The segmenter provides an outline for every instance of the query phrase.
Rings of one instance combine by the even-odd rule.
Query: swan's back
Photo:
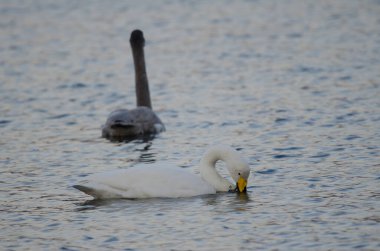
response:
[[[146,166],[141,165],[123,170],[118,170],[95,175],[89,177],[89,183],[85,185],[79,185],[74,187],[98,199],[111,198],[140,198],[163,197],[169,198],[188,197],[206,194],[212,194],[216,192],[214,188],[198,176],[177,167],[166,166]]]
[[[112,112],[109,116],[106,122],[102,127],[102,137],[113,139],[121,139],[121,140],[142,135],[159,133],[165,130],[165,128],[163,124],[159,118],[150,108],[144,107],[139,107],[130,110],[124,109],[120,109]]]

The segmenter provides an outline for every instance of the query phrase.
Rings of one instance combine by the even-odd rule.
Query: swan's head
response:
[[[134,46],[143,47],[145,44],[145,40],[143,34],[144,33],[140,30],[135,30],[131,32],[130,42],[132,46]]]
[[[245,159],[244,159],[236,153],[236,155],[229,159],[227,165],[231,176],[236,183],[236,191],[241,192],[246,192],[247,183],[250,172],[250,169],[248,164]]]

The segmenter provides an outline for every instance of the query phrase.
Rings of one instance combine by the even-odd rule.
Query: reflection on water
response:
[[[0,74],[0,140],[1,250],[228,250],[278,249],[283,250],[374,250],[379,249],[379,135],[379,70],[380,33],[378,28],[380,5],[377,0],[315,2],[291,0],[283,2],[255,1],[182,2],[100,1],[85,2],[71,1],[54,2],[49,0],[27,1],[0,1]],[[207,146],[220,143],[230,145],[246,156],[252,169],[247,194],[225,193],[181,199],[118,200],[96,201],[72,188],[77,181],[91,174],[142,164],[167,161],[198,174],[198,163]],[[120,142],[111,142],[101,137],[101,126],[109,112],[118,108],[131,108],[135,106],[133,67],[128,40],[132,29],[143,29],[147,42],[146,53],[151,95],[155,110],[164,121],[167,131],[154,137]]]

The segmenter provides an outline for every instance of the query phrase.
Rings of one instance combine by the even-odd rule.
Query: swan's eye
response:
[[[239,171],[238,175],[240,176],[241,174]]]

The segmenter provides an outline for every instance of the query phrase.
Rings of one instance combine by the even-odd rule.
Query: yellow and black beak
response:
[[[247,191],[247,180],[243,179],[245,178],[239,177],[239,178],[237,182],[237,186],[236,184],[237,189],[236,190],[241,193],[246,193]]]

